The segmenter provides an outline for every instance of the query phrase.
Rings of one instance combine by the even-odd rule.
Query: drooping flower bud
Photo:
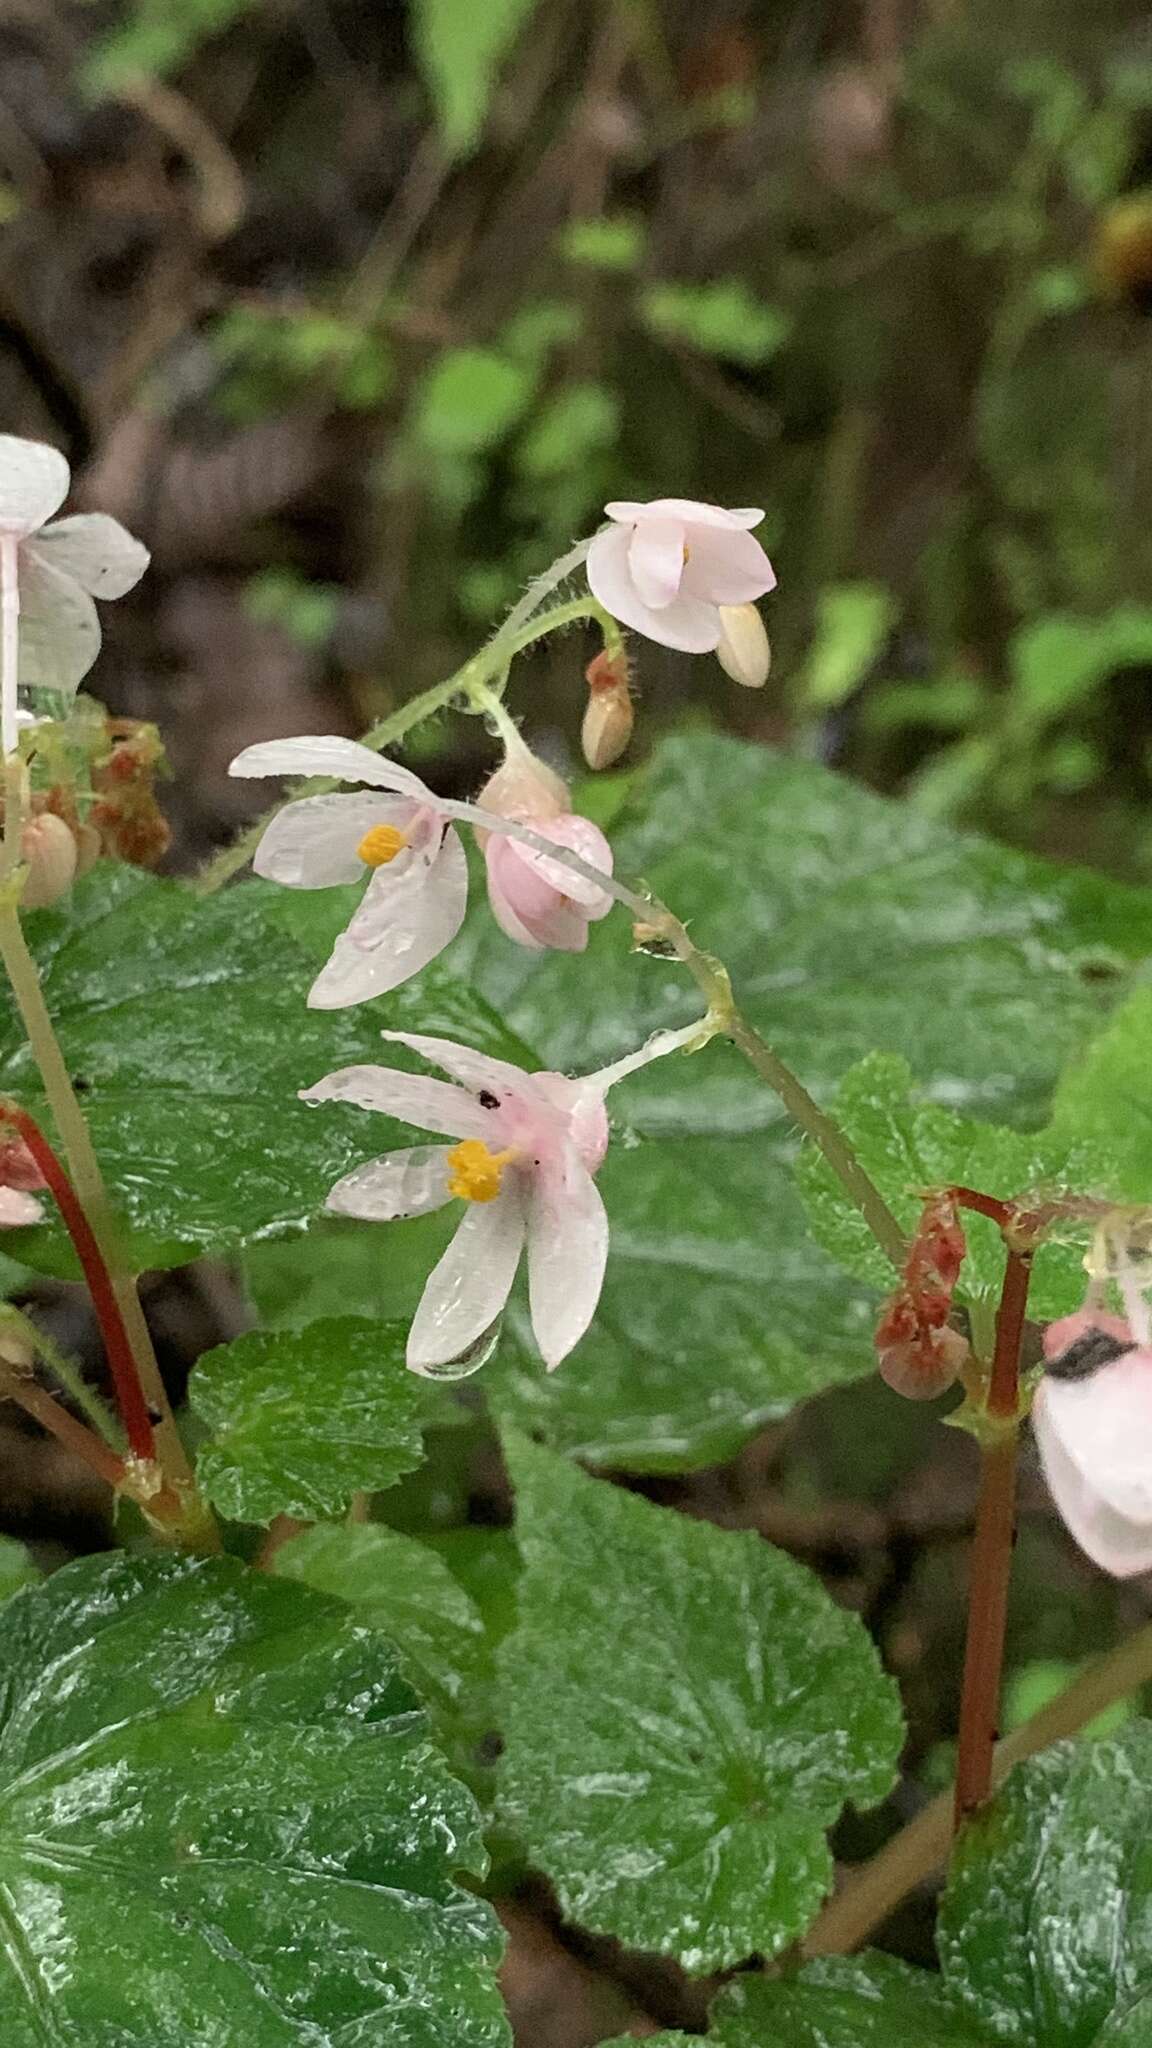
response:
[[[739,606],[720,606],[721,636],[716,649],[716,657],[725,673],[735,682],[743,687],[757,689],[766,683],[771,669],[771,648],[764,624],[756,604],[746,603]]]
[[[500,816],[527,823],[563,815],[570,810],[570,792],[562,777],[531,752],[525,742],[518,740],[508,743],[504,760],[477,795],[476,802],[479,807]]]
[[[966,1250],[965,1237],[951,1192],[943,1191],[926,1200],[919,1227],[910,1244],[900,1286],[888,1300],[874,1337],[880,1372],[887,1384],[908,1399],[930,1399],[944,1392],[960,1374],[970,1350],[964,1337],[949,1326],[952,1299]]]
[[[613,898],[590,879],[543,852],[500,833],[486,833],[478,827],[476,837],[485,855],[490,907],[503,932],[526,948],[583,951],[587,944],[588,924],[608,914]],[[568,786],[515,736],[509,740],[505,760],[476,800],[482,809],[524,825],[604,873],[612,872],[612,850],[597,825],[571,810]]]
[[[69,825],[54,813],[45,811],[31,818],[24,826],[21,841],[22,858],[28,870],[22,897],[23,906],[28,909],[44,908],[58,901],[67,893],[76,876],[78,851],[76,839]]]
[[[582,748],[587,765],[594,770],[604,769],[614,764],[628,747],[634,724],[634,712],[630,689],[627,659],[622,652],[614,657],[603,649],[587,666],[585,672],[589,696],[582,727]]]

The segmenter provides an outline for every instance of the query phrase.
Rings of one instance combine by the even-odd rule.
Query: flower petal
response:
[[[118,599],[137,585],[151,561],[148,549],[115,519],[104,513],[86,513],[55,521],[41,530],[29,545],[41,559],[60,572],[73,578],[91,596],[105,600]]]
[[[101,630],[93,598],[76,582],[40,559],[33,549],[21,549],[19,565],[19,681],[21,688],[54,690],[72,696],[100,653]]]
[[[290,887],[320,888],[353,883],[363,878],[365,870],[357,849],[363,836],[379,822],[403,826],[412,813],[411,799],[365,793],[320,795],[291,802],[279,811],[263,835],[252,861],[256,874]]]
[[[584,1335],[594,1314],[602,1288],[609,1241],[608,1223],[600,1193],[573,1145],[567,1145],[559,1164],[539,1171],[534,1178],[528,1237],[529,1291],[532,1326],[542,1358],[550,1371],[556,1368]]]
[[[21,1227],[40,1223],[44,1214],[43,1206],[33,1195],[4,1185],[0,1190],[0,1228]]]
[[[776,577],[765,551],[751,533],[700,528],[688,528],[687,541],[688,551],[681,586],[684,595],[719,605],[736,606],[759,598],[776,587]]]
[[[70,478],[69,464],[63,454],[47,444],[9,435],[0,435],[0,531],[21,536],[31,533],[52,516],[67,496]]]
[[[502,1311],[512,1287],[523,1246],[525,1230],[524,1198],[520,1185],[510,1176],[500,1194],[491,1203],[470,1203],[454,1237],[428,1279],[408,1338],[407,1363],[414,1372],[429,1373],[457,1358],[488,1329]]]
[[[1082,1476],[1089,1493],[1121,1517],[1147,1526],[1152,1539],[1152,1353],[1133,1348],[1082,1379],[1045,1378],[1041,1406],[1051,1432]]]
[[[458,1138],[470,1137],[487,1138],[494,1132],[490,1115],[464,1089],[421,1075],[412,1075],[376,1065],[359,1065],[338,1070],[299,1095],[301,1100],[311,1103],[342,1101],[385,1114],[415,1127]]]
[[[601,909],[590,910],[574,903],[548,880],[542,869],[549,864],[532,850],[506,839],[493,836],[485,850],[490,906],[500,928],[516,942],[535,950],[548,949],[578,952],[586,949],[589,918],[604,915]]]
[[[642,603],[659,610],[671,603],[679,591],[685,566],[685,528],[680,521],[647,517],[634,527],[629,544],[629,568],[634,588]]]
[[[682,594],[660,610],[653,610],[642,601],[634,586],[629,563],[631,530],[620,525],[597,534],[590,545],[587,561],[588,582],[593,595],[614,618],[660,644],[688,652],[708,652],[714,650],[720,640],[721,626],[718,608]]]
[[[633,525],[650,518],[675,520],[686,525],[712,526],[735,530],[747,530],[761,523],[765,515],[762,508],[742,508],[730,510],[705,503],[674,498],[666,498],[642,503],[627,501],[613,501],[605,506],[606,516],[619,523]]]
[[[363,900],[345,933],[338,937],[329,960],[309,991],[308,1006],[317,1009],[343,1008],[386,993],[408,981],[442,952],[458,933],[467,908],[468,871],[466,857],[456,832],[448,832],[434,860],[414,854],[403,871],[396,873],[404,856],[375,873]]]
[[[535,1092],[531,1076],[521,1068],[450,1040],[426,1035],[384,1030],[380,1035],[387,1041],[403,1044],[431,1063],[438,1065],[474,1094],[482,1091],[500,1094],[508,1089],[533,1096]]]
[[[293,775],[302,777],[327,776],[349,782],[358,782],[413,795],[422,801],[435,803],[435,798],[421,779],[409,770],[353,740],[338,736],[309,736],[303,735],[254,744],[241,752],[230,764],[229,773],[237,777]]]
[[[1123,1516],[1097,1495],[1065,1447],[1051,1420],[1047,1399],[1053,1383],[1045,1382],[1039,1391],[1033,1409],[1033,1427],[1047,1481],[1058,1511],[1078,1545],[1101,1569],[1124,1579],[1152,1569],[1152,1524]]]
[[[451,1148],[422,1146],[383,1155],[353,1170],[334,1185],[325,1201],[326,1210],[356,1218],[385,1221],[410,1218],[435,1211],[450,1201],[448,1160]]]

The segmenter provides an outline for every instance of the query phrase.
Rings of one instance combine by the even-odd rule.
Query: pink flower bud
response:
[[[71,828],[63,819],[50,812],[44,812],[29,820],[23,831],[21,843],[22,858],[28,870],[22,898],[23,906],[28,909],[43,908],[55,903],[66,894],[75,878],[77,867],[77,843]]]
[[[589,922],[606,916],[613,899],[595,883],[538,850],[502,834],[476,832],[483,844],[491,910],[502,930],[517,943],[533,949],[585,950]],[[612,872],[612,852],[604,836],[592,822],[571,811],[569,792],[563,780],[518,741],[477,799],[481,808],[531,827],[538,834],[604,872]]]
[[[771,666],[771,648],[762,618],[755,604],[747,603],[740,606],[720,606],[721,636],[716,649],[717,660],[724,671],[732,680],[744,688],[759,689],[767,682]]]
[[[582,726],[582,748],[587,765],[594,770],[602,770],[614,764],[628,747],[634,724],[634,711],[630,692],[627,660],[621,655],[614,659],[605,650],[588,664],[585,673],[589,688],[589,698]]]

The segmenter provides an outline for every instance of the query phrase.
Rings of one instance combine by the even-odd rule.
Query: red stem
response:
[[[1014,1205],[986,1195],[967,1186],[955,1185],[948,1191],[958,1206],[975,1211],[988,1217],[1002,1228],[1010,1221],[1015,1212]]]
[[[130,1448],[135,1456],[150,1463],[156,1457],[153,1426],[137,1370],[135,1359],[107,1265],[89,1221],[60,1160],[33,1117],[14,1103],[0,1104],[0,1118],[16,1127],[58,1205],[82,1267],[101,1328],[115,1392]]]
[[[1015,1532],[1019,1358],[1025,1322],[1032,1254],[1009,1250],[996,1322],[996,1339],[988,1389],[987,1414],[1005,1425],[1004,1432],[983,1446],[981,1480],[970,1569],[968,1626],[961,1703],[954,1822],[957,1828],[991,1796],[994,1747],[997,1739],[1009,1584]]]

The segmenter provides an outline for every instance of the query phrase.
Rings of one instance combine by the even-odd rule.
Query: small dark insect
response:
[[[77,1075],[72,1077],[72,1088],[78,1094],[86,1093],[91,1089],[92,1083],[85,1075]]]
[[[160,1411],[156,1408],[151,1406],[147,1408],[148,1421],[155,1427],[160,1425],[164,1418]]]
[[[499,1098],[489,1090],[483,1088],[478,1095],[479,1105],[490,1111],[499,1107]]]
[[[1113,1362],[1133,1347],[1130,1343],[1120,1340],[1099,1329],[1090,1329],[1046,1365],[1046,1374],[1059,1380],[1077,1380],[1087,1378],[1106,1365]]]

